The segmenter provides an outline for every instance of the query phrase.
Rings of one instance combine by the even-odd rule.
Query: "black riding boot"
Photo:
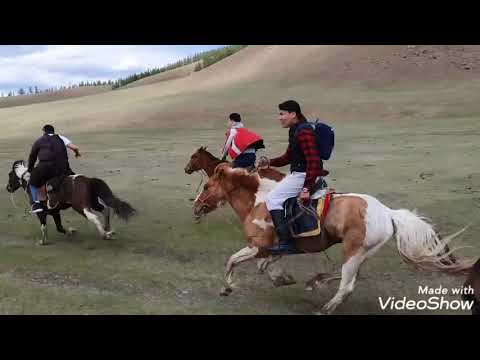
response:
[[[270,212],[272,220],[274,224],[277,235],[279,239],[279,243],[266,249],[274,255],[279,254],[277,255],[292,253],[298,253],[291,235],[287,220],[284,214],[284,210],[272,210]]]

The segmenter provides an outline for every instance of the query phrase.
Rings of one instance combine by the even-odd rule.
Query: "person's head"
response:
[[[46,134],[54,134],[55,132],[54,127],[51,125],[48,124],[46,125],[42,128],[42,131]]]
[[[288,100],[278,105],[279,111],[279,120],[283,128],[289,128],[301,121],[306,121],[306,117],[302,114],[300,106],[296,101],[292,100]]]
[[[229,115],[229,117],[228,126],[230,127],[241,122],[241,118],[240,114],[236,113],[233,113]]]

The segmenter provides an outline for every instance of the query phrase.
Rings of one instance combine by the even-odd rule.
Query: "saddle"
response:
[[[323,180],[316,184],[312,198],[307,211],[299,205],[297,197],[287,199],[284,203],[284,209],[291,233],[293,238],[309,237],[320,235],[324,220],[329,210],[331,198],[335,190],[328,188]]]
[[[61,175],[48,180],[45,185],[46,191],[48,193],[55,193],[59,191],[61,186],[67,175]]]

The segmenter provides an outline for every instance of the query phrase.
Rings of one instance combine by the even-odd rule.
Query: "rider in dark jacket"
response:
[[[57,176],[73,174],[69,164],[67,152],[67,146],[75,152],[76,157],[81,156],[77,146],[73,144],[66,138],[56,134],[52,125],[45,125],[42,129],[44,133],[33,145],[30,154],[28,162],[28,170],[31,174],[30,179],[30,187],[32,198],[32,213],[37,213],[44,210],[38,199],[38,189],[42,186],[50,179]],[[37,158],[40,163],[34,168]]]

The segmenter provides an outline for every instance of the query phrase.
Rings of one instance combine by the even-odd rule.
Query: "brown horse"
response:
[[[470,287],[473,288],[473,294],[463,294],[462,296],[463,300],[468,301],[473,301],[472,315],[480,315],[480,258],[474,265],[469,274],[464,286],[466,288]]]
[[[212,176],[217,165],[223,162],[223,161],[219,159],[212,154],[206,150],[208,148],[201,146],[197,151],[192,154],[190,159],[186,166],[185,166],[184,170],[186,174],[191,174],[198,171],[205,171],[208,177]]]
[[[344,258],[339,289],[333,298],[322,308],[321,313],[330,314],[352,293],[360,266],[367,258],[371,256],[392,237],[396,237],[398,251],[403,260],[421,270],[439,271],[451,274],[465,274],[471,267],[473,263],[470,259],[458,260],[451,256],[455,250],[445,251],[445,246],[463,230],[441,240],[430,224],[424,219],[405,209],[395,210],[389,208],[372,196],[361,194],[334,194],[328,213],[324,220],[320,236],[300,238],[296,240],[297,249],[304,253],[319,253],[337,243],[342,243]],[[240,263],[257,258],[265,257],[270,255],[266,248],[273,245],[277,239],[270,216],[265,204],[266,196],[277,183],[261,177],[257,174],[250,174],[242,169],[235,169],[220,163],[194,204],[194,213],[198,216],[209,213],[227,202],[231,205],[241,221],[248,245],[230,257],[226,269],[225,277],[226,285],[220,294],[227,295],[232,292],[234,267]]]
[[[110,209],[113,209],[115,214],[120,218],[126,221],[137,212],[130,204],[117,198],[108,186],[103,180],[95,178],[91,178],[81,175],[74,175],[65,177],[50,179],[46,186],[48,194],[47,205],[47,210],[37,214],[41,222],[42,238],[39,244],[43,245],[47,244],[47,237],[46,218],[49,213],[54,217],[59,232],[65,232],[61,226],[60,214],[60,210],[64,210],[70,207],[96,225],[96,227],[104,239],[111,239],[114,233],[110,226]],[[29,174],[27,169],[23,160],[19,160],[14,162],[12,169],[9,175],[9,182],[6,190],[12,193],[21,187],[26,191],[31,201],[31,197],[28,184]],[[103,212],[105,225],[102,225],[94,211]]]
[[[210,178],[213,174],[215,169],[219,164],[223,163],[230,164],[227,162],[221,160],[206,150],[208,147],[201,147],[192,154],[189,161],[185,167],[184,170],[186,174],[191,174],[200,171],[204,171]],[[281,181],[286,175],[272,168],[258,168],[256,170],[261,178],[265,178],[273,180],[277,182]]]

